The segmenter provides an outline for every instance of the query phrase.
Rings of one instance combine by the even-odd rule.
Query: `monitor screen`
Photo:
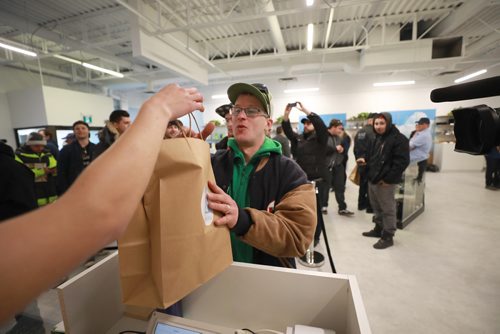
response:
[[[201,332],[195,331],[188,329],[180,327],[173,326],[165,323],[162,323],[158,322],[155,327],[154,332],[154,334],[201,334]]]

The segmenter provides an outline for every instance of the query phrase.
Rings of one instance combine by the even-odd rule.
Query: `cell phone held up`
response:
[[[297,106],[297,102],[292,102],[294,103],[288,103],[288,107],[291,108],[296,107]]]

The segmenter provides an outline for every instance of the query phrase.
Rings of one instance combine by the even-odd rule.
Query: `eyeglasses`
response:
[[[260,116],[264,116],[267,117],[267,115],[262,109],[255,107],[243,108],[235,106],[233,106],[230,111],[232,116],[236,117],[242,112],[244,112],[247,117],[252,118]]]

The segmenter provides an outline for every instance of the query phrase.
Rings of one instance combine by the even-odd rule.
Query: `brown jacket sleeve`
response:
[[[315,190],[311,184],[303,184],[288,192],[274,208],[274,213],[250,208],[244,208],[250,216],[253,223],[249,230],[242,238],[242,240],[254,247],[276,257],[294,257],[304,255],[312,241],[317,222],[316,199]]]

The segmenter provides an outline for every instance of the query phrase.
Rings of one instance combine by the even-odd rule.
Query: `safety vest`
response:
[[[51,153],[44,151],[39,154],[35,153],[23,146],[16,151],[16,160],[26,165],[35,175],[35,192],[38,204],[39,207],[53,202],[57,199],[56,180],[55,174],[48,174],[45,172],[45,168],[53,169],[57,167],[57,162]]]

